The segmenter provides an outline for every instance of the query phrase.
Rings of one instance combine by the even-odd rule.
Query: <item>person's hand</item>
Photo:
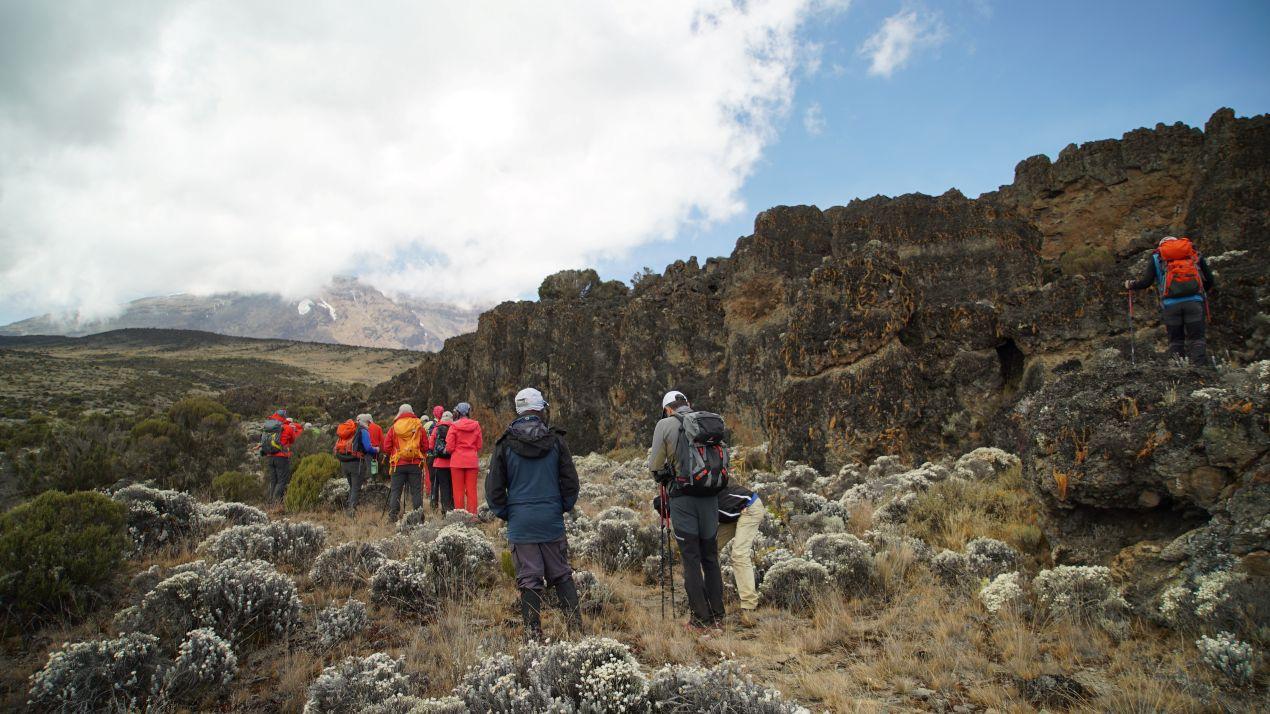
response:
[[[1124,286],[1126,290],[1132,290],[1133,281],[1131,280],[1127,280],[1124,282]]]

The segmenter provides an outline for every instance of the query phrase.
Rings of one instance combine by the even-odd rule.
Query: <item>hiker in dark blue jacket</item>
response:
[[[562,431],[549,428],[544,418],[547,404],[538,390],[529,387],[516,394],[515,405],[518,416],[496,442],[485,484],[487,505],[498,518],[506,521],[527,639],[541,639],[540,613],[545,587],[554,587],[570,629],[581,632],[582,625],[577,592],[569,562],[563,514],[573,509],[579,493],[579,479]]]

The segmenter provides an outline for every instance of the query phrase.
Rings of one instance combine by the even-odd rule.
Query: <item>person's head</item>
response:
[[[664,395],[662,402],[663,412],[667,415],[672,415],[678,409],[686,406],[690,406],[688,399],[682,392],[672,390]]]
[[[526,388],[521,390],[516,394],[514,402],[516,411],[518,416],[533,415],[542,417],[548,405],[540,391],[534,388]]]
[[[284,418],[288,417],[288,410],[284,408],[280,408],[275,411],[277,415]]]
[[[408,413],[413,414],[413,409],[409,403],[401,404],[397,413],[397,417],[400,417]]]
[[[445,411],[442,405],[435,405],[432,410],[433,418],[440,419]]]
[[[453,413],[449,411],[444,411],[439,419],[444,422],[453,422]]]
[[[460,402],[454,409],[455,413],[461,418],[470,416],[471,410],[471,405],[466,402]]]
[[[369,413],[360,414],[356,417],[356,421],[359,426],[365,427],[369,425],[372,421],[372,417]]]

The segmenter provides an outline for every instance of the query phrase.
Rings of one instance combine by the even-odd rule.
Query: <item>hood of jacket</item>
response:
[[[512,422],[500,438],[499,443],[505,442],[515,453],[525,458],[535,459],[545,456],[554,446],[557,432],[548,427],[538,416],[523,417]]]
[[[433,406],[432,412],[434,419],[439,420],[444,412],[444,408],[440,405]]]
[[[411,412],[406,412],[399,415],[394,419],[394,423],[402,419],[413,418],[417,418],[415,414]]]
[[[452,423],[451,430],[457,432],[475,432],[479,427],[479,423],[476,421],[469,418],[462,418]]]
[[[283,424],[288,423],[288,418],[281,415],[277,413],[273,413],[269,418],[270,419],[275,420]]]

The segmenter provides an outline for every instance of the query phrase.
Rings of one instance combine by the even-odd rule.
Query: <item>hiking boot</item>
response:
[[[520,589],[521,600],[520,601],[521,611],[525,629],[524,638],[526,642],[541,641],[543,637],[540,614],[542,601],[542,591],[527,589]]]

